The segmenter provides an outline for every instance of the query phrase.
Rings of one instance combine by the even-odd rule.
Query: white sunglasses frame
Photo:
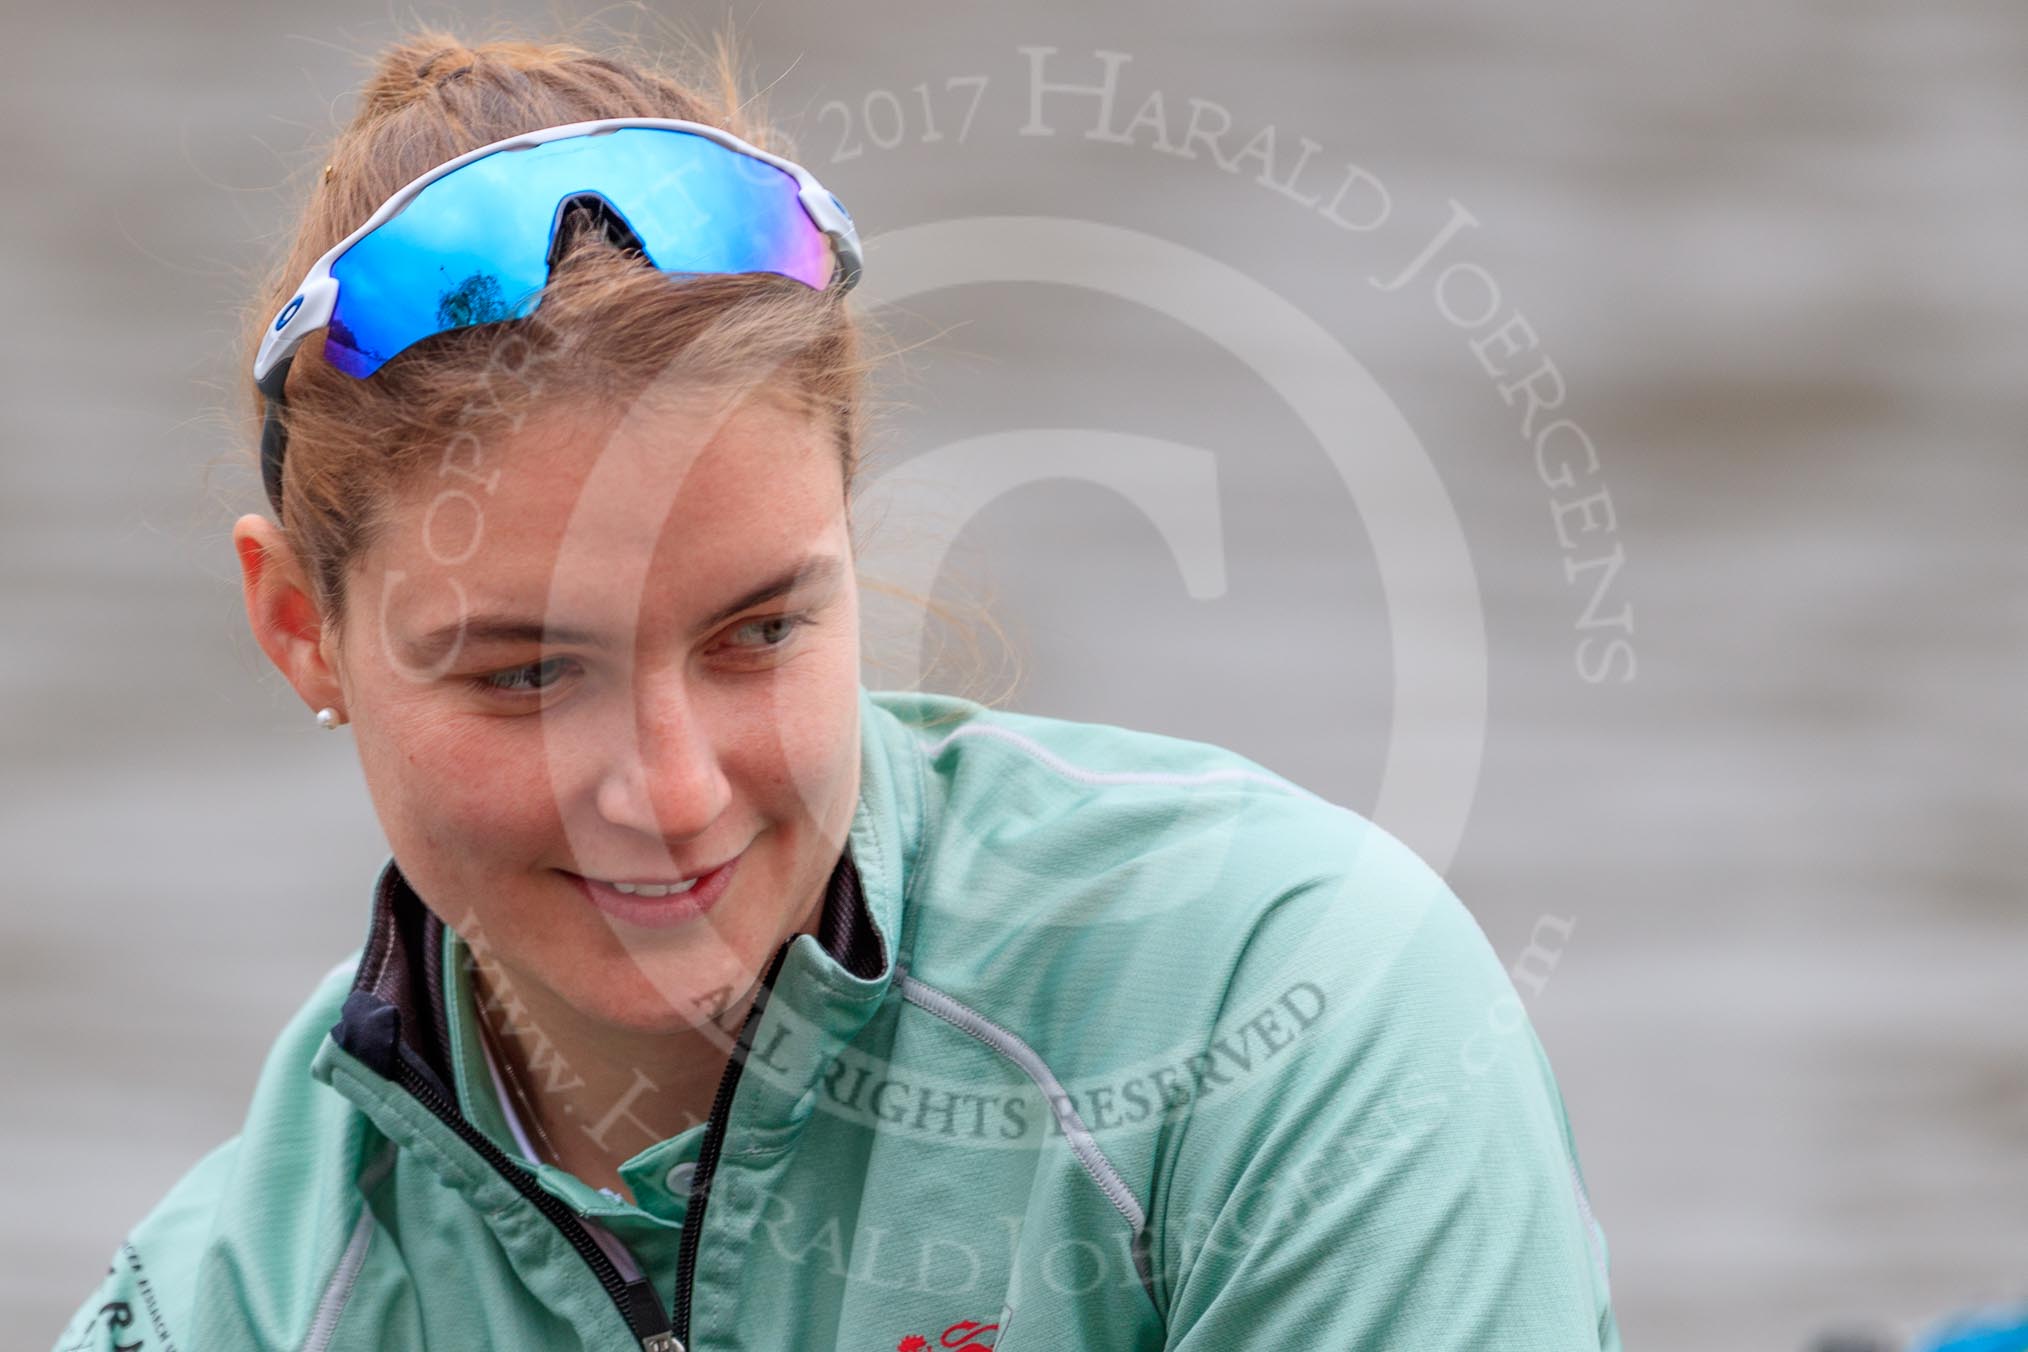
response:
[[[565,124],[503,139],[477,148],[429,170],[391,195],[365,222],[316,260],[264,335],[253,366],[254,383],[271,398],[270,379],[312,333],[327,326],[334,312],[340,284],[331,275],[331,266],[355,244],[401,212],[429,185],[473,162],[497,153],[527,149],[554,141],[633,128],[668,130],[698,135],[788,173],[797,183],[799,201],[819,230],[831,240],[844,290],[858,281],[863,259],[855,225],[836,197],[802,166],[767,152],[722,129],[691,121],[653,118],[617,118]]]

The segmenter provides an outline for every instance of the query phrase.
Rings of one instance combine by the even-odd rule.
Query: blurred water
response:
[[[2028,410],[2028,158],[2028,15],[2009,3],[1420,6],[1274,6],[768,7],[742,20],[777,113],[868,235],[978,214],[1050,215],[1144,231],[1235,268],[1314,318],[1373,375],[1412,425],[1453,500],[1486,607],[1489,707],[1483,774],[1451,878],[1509,960],[1545,914],[1576,919],[1563,959],[1530,1008],[1559,1072],[1613,1260],[1629,1347],[1793,1349],[1830,1323],[1907,1328],[1944,1306],[2028,1291],[2028,1093],[2021,821],[2028,555],[2006,543],[2028,504],[2020,431]],[[344,739],[322,737],[246,636],[225,527],[260,495],[234,456],[237,313],[285,218],[284,176],[303,169],[389,22],[301,5],[71,6],[15,15],[0,51],[0,300],[11,319],[0,376],[1,843],[20,872],[0,919],[0,1076],[7,1088],[0,1305],[12,1327],[55,1330],[133,1220],[238,1119],[265,1045],[317,976],[358,940],[382,844]],[[1362,811],[1375,801],[1392,705],[1390,628],[1361,518],[1313,437],[1255,374],[1200,332],[1111,298],[1055,286],[986,285],[923,296],[892,322],[918,349],[881,448],[885,469],[965,438],[1030,427],[1124,430],[1217,455],[1227,590],[1195,601],[1137,505],[1070,478],[1020,487],[962,525],[948,587],[988,585],[1026,660],[1016,706],[1225,742]],[[1569,384],[1568,411],[1597,442],[1626,560],[1611,601],[1634,607],[1635,680],[1587,684],[1573,664],[1584,601],[1517,419],[1425,287],[1377,291],[1440,228],[1456,199],[1481,222],[1460,241],[1529,319]],[[1057,47],[1051,78],[1096,80],[1102,49],[1123,52],[1121,119],[1160,88],[1178,138],[1196,97],[1230,112],[1236,145],[1273,123],[1285,167],[1306,136],[1324,167],[1358,161],[1389,189],[1389,222],[1355,234],[1213,161],[1087,139],[1094,101],[1050,95],[1051,136],[1021,136],[1031,114],[1027,46]],[[905,117],[887,150],[865,119],[886,90]],[[895,521],[866,562],[887,563],[928,518]],[[987,77],[963,143],[964,83]],[[925,140],[920,83],[943,139]]]

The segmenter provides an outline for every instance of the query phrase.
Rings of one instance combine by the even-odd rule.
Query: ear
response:
[[[249,513],[236,522],[231,536],[241,569],[244,598],[251,630],[263,652],[313,710],[331,706],[346,716],[344,692],[326,629],[298,560],[279,527],[261,515]]]

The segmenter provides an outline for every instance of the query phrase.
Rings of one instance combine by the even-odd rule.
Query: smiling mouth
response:
[[[565,872],[570,876],[611,889],[623,895],[656,898],[682,894],[690,891],[740,856],[736,856],[706,868],[695,875],[671,881],[651,879],[615,879]]]
[[[659,897],[686,892],[694,888],[703,875],[698,878],[692,878],[675,884],[658,884],[622,882],[593,879],[625,895],[638,895],[648,897]]]
[[[603,880],[559,870],[585,899],[610,918],[643,928],[664,929],[686,924],[712,910],[727,891],[745,851],[695,877],[669,882],[645,880]]]

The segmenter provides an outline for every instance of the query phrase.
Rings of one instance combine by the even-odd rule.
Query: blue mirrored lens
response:
[[[627,128],[493,153],[428,184],[402,211],[353,245],[331,265],[339,289],[326,340],[326,356],[339,368],[362,379],[414,342],[448,329],[524,316],[534,310],[548,277],[548,251],[563,200],[590,193],[604,199],[630,226],[654,266],[669,273],[779,273],[820,289],[830,280],[831,244],[802,208],[793,175],[699,135],[666,129]]]

